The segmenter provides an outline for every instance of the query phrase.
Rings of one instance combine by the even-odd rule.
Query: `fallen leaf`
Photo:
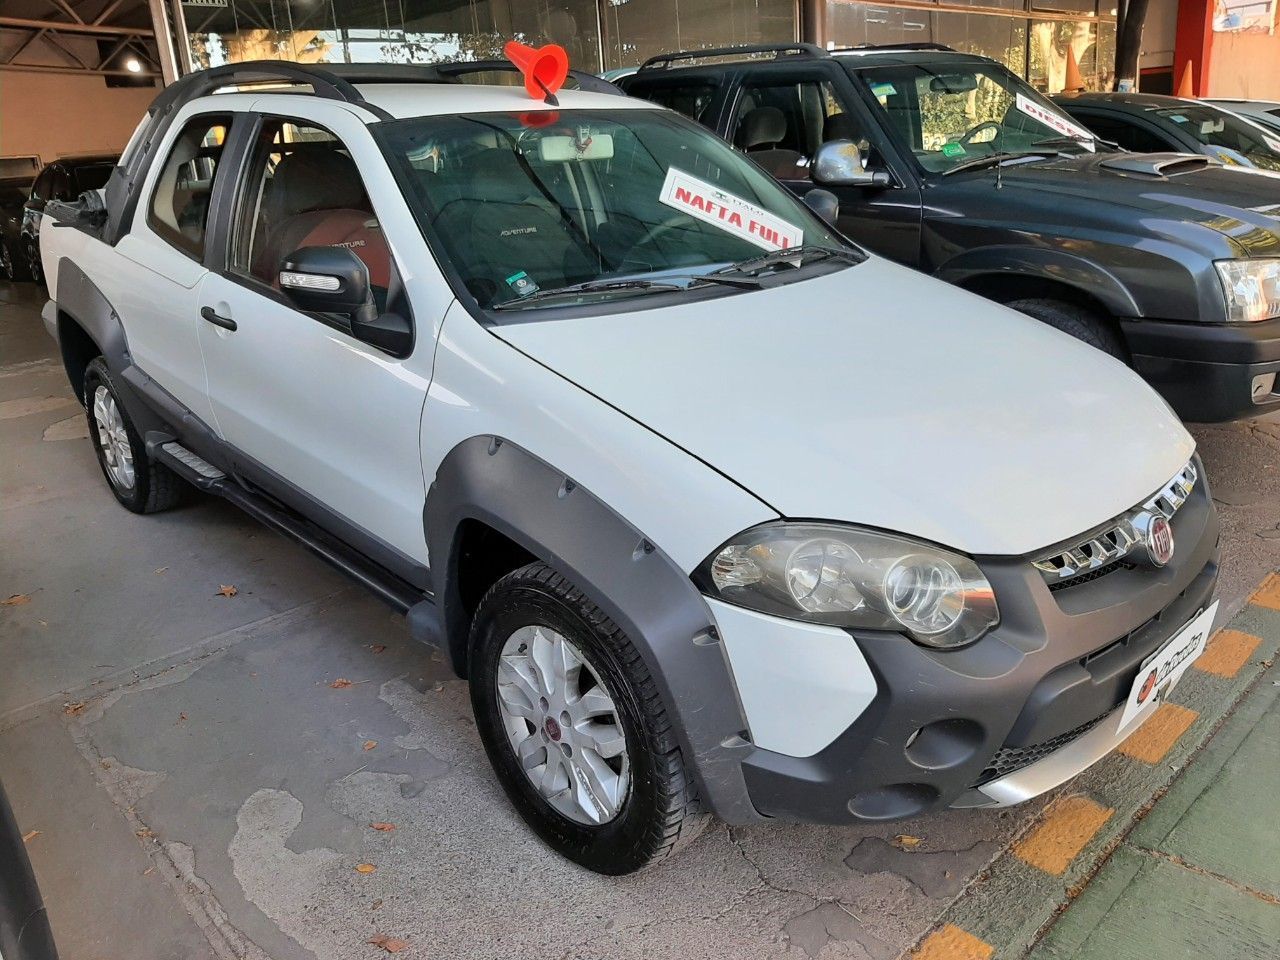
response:
[[[398,938],[386,936],[385,934],[377,933],[367,941],[370,944],[379,947],[389,953],[399,953],[407,949],[409,945],[407,941]]]
[[[371,904],[371,909],[377,910],[383,906],[383,899],[377,899]]]
[[[151,838],[155,837],[154,831],[150,829],[144,829],[135,831],[135,835],[140,838]]]
[[[328,685],[334,689],[341,689],[350,687],[354,684],[349,679],[343,678],[337,678]]]
[[[396,824],[388,822],[375,822],[370,824],[370,827],[374,830],[382,832],[390,832],[396,830]]]
[[[189,718],[185,712],[180,713],[178,722],[184,722]]]
[[[0,606],[16,606],[25,604],[31,602],[31,595],[27,594],[16,594],[9,597],[9,598],[0,602]]]
[[[101,760],[100,764],[103,770],[111,769],[111,763],[106,760]]]
[[[153,573],[157,575],[162,575],[167,571],[168,567],[163,565],[162,567],[158,568]]]
[[[370,751],[377,747],[378,742],[375,740],[368,740],[363,743],[363,751]]]
[[[376,871],[377,867],[375,865],[368,863],[361,863],[356,865],[355,869],[357,873],[364,874],[371,874]]]
[[[68,703],[64,705],[64,714],[68,716],[77,716],[83,712],[89,701],[77,701]]]
[[[387,649],[385,644],[376,644],[371,647],[372,653],[376,655],[383,653]]]
[[[148,876],[153,872],[155,868],[154,866],[150,866],[143,872],[142,876]]]
[[[29,842],[35,838],[41,835],[41,831],[37,830],[32,830],[23,835],[22,839],[24,844]]]
[[[220,587],[216,594],[228,598],[236,596],[239,592],[235,586],[227,585],[220,585]]]
[[[920,846],[923,842],[922,838],[909,835],[898,835],[893,838],[894,844],[905,850],[912,850]]]

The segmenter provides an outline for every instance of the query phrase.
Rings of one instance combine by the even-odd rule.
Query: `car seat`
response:
[[[773,176],[796,178],[797,172],[803,170],[807,158],[801,152],[776,146],[787,137],[787,120],[782,111],[776,107],[760,106],[747,113],[743,119],[740,139],[742,148],[751,159]],[[807,175],[803,172],[799,172],[800,178]]]

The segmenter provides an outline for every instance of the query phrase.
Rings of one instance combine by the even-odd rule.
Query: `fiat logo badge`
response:
[[[1168,520],[1162,516],[1155,516],[1150,523],[1147,531],[1146,546],[1148,556],[1151,562],[1157,567],[1164,567],[1173,559],[1175,545],[1172,527]]]

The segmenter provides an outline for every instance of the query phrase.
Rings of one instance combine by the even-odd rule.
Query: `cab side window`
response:
[[[709,125],[711,118],[706,116],[707,111],[715,99],[718,87],[711,83],[685,84],[650,84],[635,84],[627,88],[627,92],[679,113],[693,120]]]
[[[1127,150],[1139,152],[1162,152],[1179,149],[1174,144],[1143,128],[1118,118],[1089,115],[1080,115],[1075,118],[1102,139],[1112,141]]]
[[[375,299],[380,309],[384,308],[393,270],[391,254],[354,160],[343,143],[324,128],[279,118],[265,119],[245,181],[245,188],[236,215],[230,268],[241,276],[276,288],[282,262],[293,252],[307,246],[335,246],[347,248],[367,266]]]
[[[203,257],[211,193],[230,122],[227,116],[214,117],[202,116],[189,121],[175,140],[152,195],[148,224],[160,236],[172,245],[196,259]]]
[[[792,180],[809,180],[812,160],[821,144],[837,140],[849,140],[859,145],[865,157],[869,149],[862,122],[849,111],[831,83],[817,80],[788,83],[744,86],[736,109],[731,131],[731,142],[776,178]]]

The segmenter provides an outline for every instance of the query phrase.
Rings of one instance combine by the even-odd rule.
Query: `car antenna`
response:
[[[1002,189],[1002,181],[1003,159],[999,159],[996,165],[995,172],[995,189],[999,190]],[[1003,137],[1003,124],[1001,124],[997,131],[996,140],[996,151],[998,156],[1003,153],[1002,141]]]

